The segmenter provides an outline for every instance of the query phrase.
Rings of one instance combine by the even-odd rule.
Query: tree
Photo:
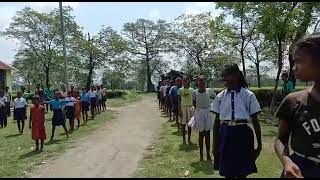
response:
[[[29,52],[24,54],[36,59],[39,64],[40,69],[36,70],[45,72],[45,82],[48,87],[50,80],[50,75],[52,72],[56,72],[56,65],[60,64],[62,60],[60,57],[61,49],[61,43],[59,15],[59,11],[60,10],[56,9],[49,13],[41,13],[34,10],[29,7],[27,7],[19,11],[17,11],[16,16],[13,17],[13,21],[10,25],[2,34],[2,35],[19,40],[22,44],[21,51]],[[79,32],[80,28],[75,21],[73,16],[71,16],[72,8],[70,7],[64,7],[63,12],[64,18],[67,25],[65,29],[67,40],[71,35]],[[22,58],[25,59],[31,59],[29,58]]]
[[[273,96],[270,108],[270,111],[273,112],[274,106],[276,99],[276,94],[278,86],[279,80],[283,65],[283,61],[284,51],[286,48],[286,44],[293,33],[296,26],[296,21],[297,16],[296,9],[298,3],[296,2],[267,2],[263,3],[258,3],[257,6],[258,6],[259,20],[261,22],[259,25],[259,31],[263,33],[267,39],[274,43],[277,48],[277,57],[278,55],[277,61],[278,69],[273,92]]]
[[[128,47],[128,51],[133,54],[138,56],[142,61],[141,65],[145,67],[140,68],[146,73],[145,75],[147,79],[147,91],[150,92],[154,91],[154,87],[152,81],[152,75],[157,67],[157,65],[161,62],[161,58],[159,57],[159,53],[169,51],[168,46],[169,41],[166,41],[170,35],[170,24],[169,24],[162,20],[155,22],[149,20],[143,19],[138,19],[136,22],[126,23],[123,29],[123,33],[127,41]],[[151,65],[153,62],[155,66],[151,67]]]
[[[235,39],[234,44],[235,46],[238,50],[240,54],[243,68],[243,73],[246,78],[245,57],[245,50],[247,45],[250,40],[250,37],[256,27],[256,19],[254,18],[256,15],[253,6],[254,5],[250,2],[217,2],[217,3],[216,7],[222,9],[227,13],[231,13],[235,21],[235,22],[232,27],[233,31],[234,31],[233,35]],[[236,46],[240,44],[240,49]]]

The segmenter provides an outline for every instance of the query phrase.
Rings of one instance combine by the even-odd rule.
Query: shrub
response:
[[[107,98],[110,99],[114,98],[118,98],[123,97],[121,96],[128,94],[124,91],[107,91]]]

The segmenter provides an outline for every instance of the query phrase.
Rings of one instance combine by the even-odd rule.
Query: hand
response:
[[[293,162],[292,161],[289,157],[284,157],[286,158],[284,166],[284,176],[288,178],[303,178],[303,176],[302,176],[300,168]]]

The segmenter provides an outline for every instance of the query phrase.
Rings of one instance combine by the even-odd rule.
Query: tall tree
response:
[[[159,57],[159,53],[168,51],[170,46],[168,46],[169,41],[166,40],[170,35],[170,24],[169,24],[162,20],[155,22],[149,20],[143,19],[138,19],[136,22],[126,23],[123,29],[123,33],[128,43],[128,51],[133,54],[139,56],[144,63],[141,63],[144,67],[147,79],[147,91],[150,92],[154,91],[154,86],[152,82],[152,76],[157,66],[151,67],[151,64],[155,61],[155,65],[159,64],[161,60]]]

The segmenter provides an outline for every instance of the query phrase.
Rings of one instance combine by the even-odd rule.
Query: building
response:
[[[1,89],[5,89],[5,87],[9,87],[9,91],[12,91],[12,70],[15,70],[15,68],[7,64],[0,60],[0,87]]]

